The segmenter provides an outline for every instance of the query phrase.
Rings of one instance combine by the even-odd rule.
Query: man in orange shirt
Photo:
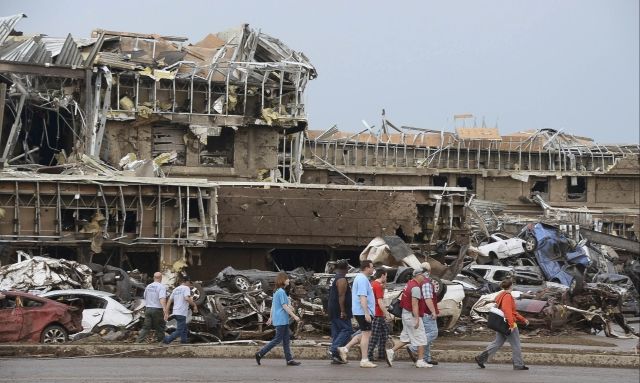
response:
[[[508,337],[496,331],[496,339],[491,343],[487,347],[483,352],[475,357],[476,362],[480,368],[485,368],[485,363],[501,348],[505,341],[509,341],[512,349],[512,358],[514,370],[526,370],[530,369],[523,362],[518,328],[516,322],[520,322],[528,325],[528,321],[516,311],[516,307],[514,299],[512,295],[513,287],[511,278],[507,278],[501,282],[501,287],[503,291],[496,296],[496,306],[504,312],[504,316],[511,331]]]

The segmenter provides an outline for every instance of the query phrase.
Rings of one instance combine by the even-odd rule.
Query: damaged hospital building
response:
[[[108,263],[149,273],[185,261],[193,278],[207,280],[229,264],[237,268],[273,269],[273,264],[288,270],[301,266],[320,270],[328,260],[356,257],[373,237],[397,236],[426,254],[437,250],[455,254],[470,243],[474,215],[481,218],[488,207],[516,216],[561,216],[586,228],[635,240],[639,239],[640,173],[638,145],[599,145],[591,139],[548,129],[501,134],[497,128],[475,126],[467,115],[457,116],[455,133],[397,125],[383,117],[379,131],[368,126],[358,133],[310,129],[305,111],[305,88],[318,74],[308,58],[274,37],[246,26],[208,35],[194,44],[183,37],[96,29],[90,37],[27,35],[14,29],[25,15],[0,17],[0,264],[12,263],[17,250],[83,262]]]

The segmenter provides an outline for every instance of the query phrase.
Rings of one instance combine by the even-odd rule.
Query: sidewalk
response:
[[[57,346],[36,344],[0,344],[0,357],[62,358],[71,357],[176,357],[199,358],[226,358],[251,359],[262,344],[250,345],[231,345],[203,344],[160,346],[154,345],[114,343],[78,345],[71,343]],[[601,338],[610,346],[592,346],[546,343],[532,343],[523,338],[523,356],[527,364],[534,365],[582,366],[602,367],[640,368],[640,357],[633,352],[638,339]],[[483,341],[468,341],[443,338],[436,341],[432,351],[433,359],[441,363],[475,363],[473,359],[488,343]],[[325,346],[294,345],[291,350],[297,359],[327,359]],[[511,363],[511,356],[508,344],[495,357],[491,363]],[[273,358],[282,358],[282,347],[277,347],[266,357]],[[349,357],[352,362],[359,360],[359,349],[351,349]],[[409,360],[404,349],[397,353],[397,360]]]

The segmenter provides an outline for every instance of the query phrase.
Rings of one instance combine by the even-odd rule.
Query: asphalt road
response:
[[[401,361],[394,364],[393,369],[382,365],[374,369],[361,369],[354,360],[347,365],[333,366],[324,360],[302,360],[302,365],[297,367],[286,367],[283,360],[264,359],[261,366],[257,366],[254,360],[223,359],[167,358],[158,359],[146,358],[103,358],[55,359],[47,360],[31,358],[27,359],[0,359],[0,382],[89,382],[93,383],[112,382],[122,383],[129,382],[276,382],[314,383],[319,382],[403,382],[462,382],[466,383],[483,382],[516,382],[591,383],[614,382],[619,383],[640,381],[639,370],[574,367],[532,366],[530,371],[514,371],[509,364],[489,365],[483,371],[472,364],[447,363],[428,369],[418,369],[408,362]]]

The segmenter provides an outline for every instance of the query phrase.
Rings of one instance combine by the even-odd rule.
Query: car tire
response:
[[[575,268],[572,268],[567,270],[568,274],[569,274],[574,278],[570,286],[569,287],[569,292],[571,295],[580,294],[584,289],[584,278],[582,274]]]
[[[534,252],[537,248],[538,244],[537,238],[533,235],[526,235],[524,239],[523,248],[526,253],[530,253]]]
[[[251,285],[250,281],[244,276],[240,275],[233,277],[233,281],[232,285],[235,290],[239,292],[244,292],[249,290]]]
[[[65,343],[68,339],[68,334],[67,330],[63,327],[58,325],[48,325],[43,331],[41,335],[40,342],[46,344],[60,344]]]
[[[206,295],[204,291],[203,286],[199,283],[193,283],[192,285],[191,292],[194,302],[197,306],[199,306],[204,303],[206,299]]]
[[[401,271],[400,274],[396,274],[396,275],[394,283],[404,284],[405,283],[412,279],[413,268],[407,268]]]
[[[446,293],[447,289],[447,287],[441,279],[436,277],[430,277],[434,287],[434,293],[437,297],[437,301],[440,302],[443,298]]]

